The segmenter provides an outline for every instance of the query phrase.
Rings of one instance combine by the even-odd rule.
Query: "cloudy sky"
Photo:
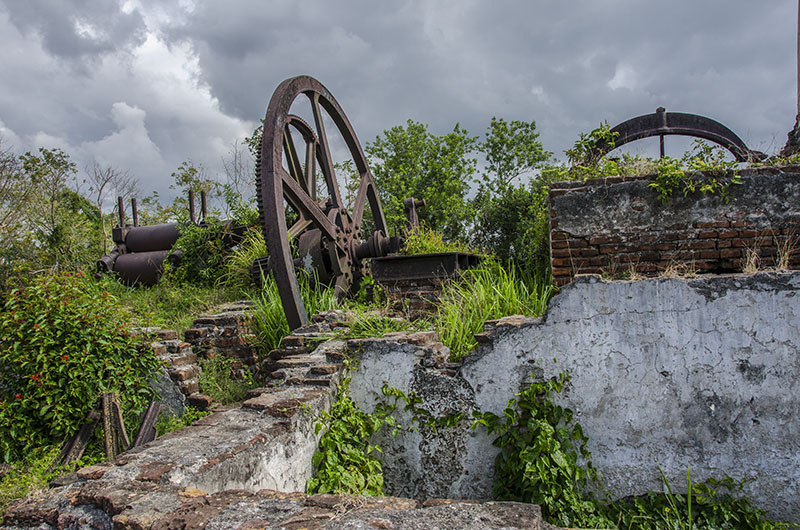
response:
[[[429,124],[432,133],[448,133],[457,122],[474,134],[482,134],[492,116],[536,121],[546,148],[560,156],[583,133],[606,121],[612,125],[631,117],[652,112],[660,105],[672,111],[698,113],[717,119],[732,128],[751,148],[773,153],[782,148],[796,112],[796,59],[797,3],[793,0],[662,0],[399,0],[379,2],[372,0],[176,0],[0,0],[0,132],[4,146],[22,152],[42,146],[63,148],[82,168],[95,161],[129,171],[139,178],[142,191],[168,194],[169,176],[184,159],[205,167],[209,174],[222,174],[222,161],[236,141],[250,134],[264,113],[271,94],[282,79],[301,74],[312,75],[326,85],[343,107],[362,143],[409,118]]]

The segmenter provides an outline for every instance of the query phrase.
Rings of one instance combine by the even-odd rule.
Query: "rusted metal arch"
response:
[[[668,112],[661,106],[655,113],[632,118],[621,123],[612,128],[610,132],[614,134],[613,145],[606,143],[597,145],[597,158],[601,157],[614,149],[623,145],[643,138],[659,136],[661,140],[660,147],[662,158],[664,154],[663,137],[669,135],[680,135],[701,138],[716,143],[730,152],[738,162],[745,162],[751,160],[760,160],[766,157],[762,152],[750,150],[746,145],[734,132],[724,125],[710,118],[694,114],[673,112]]]

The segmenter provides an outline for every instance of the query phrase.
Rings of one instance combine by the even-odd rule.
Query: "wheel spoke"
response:
[[[281,176],[283,183],[283,190],[285,198],[301,216],[302,218],[312,222],[331,240],[335,240],[336,234],[336,227],[326,216],[313,199],[309,197],[297,182],[281,167]]]
[[[304,188],[306,193],[310,194],[307,188],[308,184],[304,177],[304,173],[301,166],[294,143],[294,140],[291,134],[290,125],[288,122],[284,129],[283,140],[283,146],[286,157],[290,175],[296,181]]]
[[[342,203],[332,163],[332,159],[326,134],[319,102],[319,94],[315,92],[309,96],[317,130],[317,134],[320,146],[318,153],[321,160],[321,169],[325,178],[333,208],[342,208]]]

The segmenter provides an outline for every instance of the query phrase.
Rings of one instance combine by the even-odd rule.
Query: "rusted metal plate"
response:
[[[405,256],[389,256],[372,259],[372,274],[374,279],[380,283],[403,281],[447,278],[455,275],[460,271],[475,267],[480,263],[481,257],[475,254],[455,252],[451,253],[436,253]]]

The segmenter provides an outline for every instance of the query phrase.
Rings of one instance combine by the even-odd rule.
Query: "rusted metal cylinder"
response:
[[[177,224],[173,223],[166,223],[162,224],[136,227],[128,229],[125,240],[125,244],[128,252],[135,252],[168,251],[178,239],[179,235]]]
[[[163,271],[163,263],[168,253],[167,249],[162,251],[141,252],[130,254],[125,254],[118,256],[114,264],[114,270],[125,283],[131,285],[139,284],[146,286],[156,285]]]
[[[116,248],[101,258],[96,262],[96,269],[98,273],[108,273],[114,270],[114,264],[120,253]]]

